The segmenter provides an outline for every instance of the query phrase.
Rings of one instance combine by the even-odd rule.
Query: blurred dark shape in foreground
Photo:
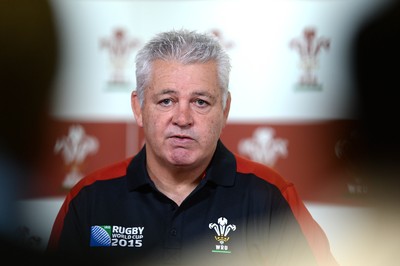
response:
[[[400,104],[397,97],[399,88],[400,78],[398,65],[400,61],[400,8],[399,1],[392,1],[385,6],[382,11],[375,13],[363,23],[355,37],[352,49],[354,57],[353,62],[354,77],[358,96],[358,109],[359,123],[358,142],[355,146],[356,150],[352,156],[358,156],[357,162],[361,163],[361,168],[371,185],[369,192],[374,199],[391,204],[397,204],[400,194],[399,186],[400,182],[400,128],[397,124]]]
[[[50,100],[54,78],[56,74],[58,62],[58,42],[52,10],[49,2],[45,0],[32,1],[28,0],[1,0],[0,5],[0,85],[1,89],[0,104],[0,245],[4,255],[3,259],[10,259],[16,263],[25,261],[33,264],[39,260],[44,263],[43,256],[38,251],[37,247],[42,239],[30,234],[29,228],[22,226],[25,222],[18,216],[19,212],[17,201],[23,189],[29,189],[33,182],[33,170],[39,159],[42,136],[46,129],[46,123],[49,113]]]

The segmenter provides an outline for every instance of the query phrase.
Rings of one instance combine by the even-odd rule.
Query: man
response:
[[[228,90],[230,67],[230,59],[216,39],[211,36],[185,30],[179,30],[161,33],[147,43],[138,54],[136,60],[137,90],[131,94],[132,109],[138,126],[143,128],[146,143],[137,155],[122,162],[98,171],[84,178],[70,191],[56,219],[49,242],[49,249],[72,255],[84,255],[102,262],[116,262],[140,265],[174,264],[181,265],[312,265],[334,263],[325,234],[311,216],[299,198],[292,185],[268,167],[242,158],[230,152],[220,140],[220,135],[226,123],[230,109],[231,97]]]

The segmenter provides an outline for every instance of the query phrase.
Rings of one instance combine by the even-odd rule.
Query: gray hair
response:
[[[213,60],[217,63],[219,84],[222,91],[222,104],[225,109],[228,94],[229,80],[229,75],[231,67],[230,58],[214,35],[208,34],[203,34],[182,29],[183,30],[174,30],[160,33],[148,42],[138,53],[136,57],[136,76],[137,92],[141,107],[143,104],[144,96],[144,92],[150,81],[151,75],[152,62],[158,59],[169,61],[170,60],[175,60],[183,64],[204,63]]]

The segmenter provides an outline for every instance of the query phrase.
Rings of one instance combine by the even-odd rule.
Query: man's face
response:
[[[215,62],[199,63],[187,65],[183,65],[174,61],[168,61],[156,60],[153,64],[152,80],[145,91],[143,105],[140,110],[137,97],[132,94],[132,104],[138,126],[143,127],[146,140],[147,154],[148,160],[155,161],[160,165],[185,167],[190,166],[196,167],[209,162],[215,150],[216,145],[229,114],[230,100],[229,96],[225,111],[222,107],[222,93],[218,84],[217,67]]]

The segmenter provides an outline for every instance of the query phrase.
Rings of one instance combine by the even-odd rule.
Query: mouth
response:
[[[193,139],[189,136],[185,135],[174,135],[172,136],[171,137],[171,138],[184,139]]]
[[[181,135],[177,134],[179,135],[172,135],[168,137],[172,142],[173,144],[178,145],[187,145],[193,142],[194,140],[191,136],[185,135]]]

